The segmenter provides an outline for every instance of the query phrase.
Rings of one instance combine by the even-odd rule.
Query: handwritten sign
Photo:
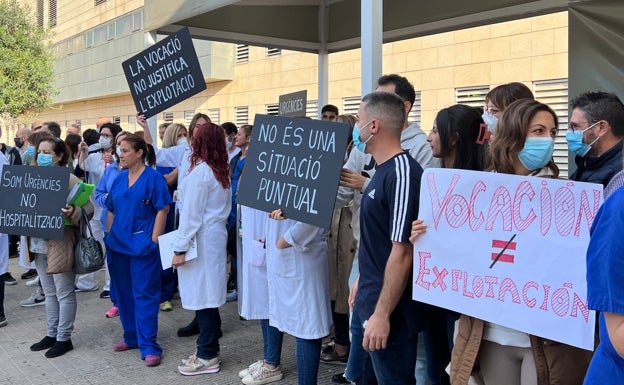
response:
[[[61,209],[65,206],[68,193],[69,175],[69,169],[64,167],[11,166],[7,165],[2,168],[0,183],[0,233],[30,236],[46,239],[59,239],[63,237],[64,219]]]
[[[348,141],[349,127],[345,124],[297,118],[287,118],[274,116],[256,115],[254,121],[251,141],[245,167],[241,176],[237,202],[267,212],[281,208],[286,217],[320,227],[329,227],[331,220],[342,166]]]
[[[184,28],[172,35],[123,62],[122,66],[137,110],[142,112],[146,117],[152,116],[206,89],[205,79],[204,79],[188,28]]]
[[[507,327],[589,350],[593,350],[595,313],[587,308],[587,295],[585,254],[589,241],[589,230],[602,202],[602,185],[554,179],[447,169],[426,169],[422,179],[419,217],[427,223],[427,231],[414,244],[414,270],[413,299],[449,309]]]
[[[288,94],[281,95],[279,98],[279,116],[298,117],[306,117],[307,95],[307,90],[302,90],[304,91],[300,91]]]

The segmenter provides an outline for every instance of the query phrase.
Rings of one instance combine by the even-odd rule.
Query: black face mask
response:
[[[20,148],[24,145],[24,141],[20,138],[14,138],[14,140],[15,146]]]

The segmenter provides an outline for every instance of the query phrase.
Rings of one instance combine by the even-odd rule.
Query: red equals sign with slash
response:
[[[510,263],[514,263],[514,255],[510,253],[504,253],[511,250],[516,251],[516,242],[501,240],[492,240],[492,247],[495,251],[491,253],[491,260],[494,261],[506,262]]]

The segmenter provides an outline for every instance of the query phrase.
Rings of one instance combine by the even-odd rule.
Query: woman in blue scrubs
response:
[[[119,157],[120,166],[124,169],[114,181],[105,203],[108,210],[107,231],[105,242],[107,249],[110,253],[112,262],[110,268],[111,280],[117,294],[117,304],[124,333],[123,341],[113,344],[113,350],[120,351],[138,348],[147,366],[156,366],[160,364],[163,349],[157,343],[158,314],[159,310],[161,265],[157,242],[158,238],[163,232],[171,200],[166,182],[158,172],[145,165],[148,158],[153,160],[154,154],[148,151],[148,147],[144,139],[136,134],[125,136],[120,146],[121,150]]]

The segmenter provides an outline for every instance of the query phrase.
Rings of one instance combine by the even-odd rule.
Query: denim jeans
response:
[[[279,366],[281,360],[281,354],[283,339],[283,333],[276,328],[269,325],[269,319],[264,319],[259,322],[261,322],[261,326],[263,338],[263,346],[264,360],[267,364]]]
[[[321,350],[322,339],[308,339],[296,338],[296,357],[297,365],[298,385],[316,385],[317,383],[319,364],[319,358]]]
[[[363,332],[362,323],[356,310],[353,310],[351,318],[351,324],[350,328],[351,332],[351,341],[349,357],[344,377],[357,385],[372,385],[377,384],[376,378],[368,352],[365,351],[362,344],[363,338]]]
[[[410,334],[405,317],[395,310],[390,321],[390,335],[389,335],[386,348],[369,352],[378,383],[384,385],[413,385],[417,383],[414,376],[417,350],[417,343],[416,338],[410,338]]]
[[[55,274],[46,274],[47,258],[46,254],[33,253],[37,272],[43,289],[45,294],[45,300],[47,331],[47,336],[54,338],[58,341],[65,341],[69,340],[74,328],[74,323],[76,315],[77,305],[75,289],[75,274],[70,272]]]
[[[217,356],[219,351],[219,339],[220,325],[221,323],[219,309],[217,308],[205,308],[207,309],[195,310],[196,318],[199,326],[200,332],[197,342],[197,357],[204,359],[211,359]]]

